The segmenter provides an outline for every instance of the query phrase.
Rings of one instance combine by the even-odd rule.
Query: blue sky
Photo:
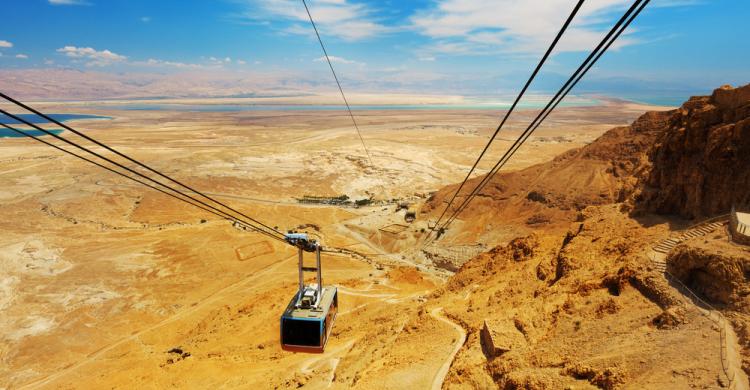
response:
[[[135,0],[16,0],[7,3],[0,33],[0,69],[67,68],[103,73],[173,75],[197,73],[245,78],[257,77],[280,83],[294,82],[305,88],[330,88],[332,82],[300,0],[139,1]],[[498,96],[510,94],[522,83],[573,6],[573,0],[432,0],[398,1],[309,0],[310,7],[346,88],[353,90]],[[652,0],[651,4],[579,87],[582,92],[629,95],[705,93],[723,83],[742,84],[750,82],[750,52],[747,41],[747,21],[750,16],[750,2],[737,0]],[[624,0],[588,0],[533,89],[544,93],[556,88],[566,73],[570,72],[630,4]]]

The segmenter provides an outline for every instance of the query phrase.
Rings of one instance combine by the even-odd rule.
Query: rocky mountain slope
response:
[[[727,213],[733,204],[745,204],[750,202],[750,85],[735,89],[725,86],[717,90],[710,96],[693,97],[678,110],[671,113],[666,131],[661,134],[656,144],[650,151],[651,170],[639,181],[641,192],[636,201],[638,207],[646,211],[664,214],[676,214],[688,218],[702,217]]]
[[[481,235],[481,228],[492,220],[497,219],[533,228],[563,226],[575,219],[579,211],[588,206],[608,204],[624,201],[635,191],[640,171],[649,165],[647,151],[663,132],[672,112],[648,112],[629,125],[612,129],[587,146],[564,153],[551,161],[513,172],[501,172],[495,176],[460,216],[458,220],[467,221],[460,229],[468,241],[474,239],[477,235],[467,235],[471,230]],[[436,218],[459,185],[455,184],[444,188],[435,193],[423,208],[423,212]],[[484,177],[478,177],[467,182],[454,204],[455,208]]]
[[[677,110],[646,113],[629,126],[613,129],[589,145],[527,169],[498,175],[440,241],[445,247],[479,238],[492,224],[521,225],[535,232],[499,246],[464,263],[444,288],[433,294],[434,304],[446,308],[446,314],[466,329],[468,339],[452,364],[445,387],[452,389],[489,388],[516,389],[579,388],[747,388],[746,373],[750,371],[750,312],[748,304],[750,249],[730,242],[724,227],[705,230],[705,236],[691,235],[666,254],[666,273],[647,256],[652,246],[677,233],[673,230],[686,224],[683,218],[693,219],[727,213],[732,204],[750,201],[750,85],[739,88],[721,87],[710,96],[694,97]],[[435,217],[456,188],[455,184],[437,192],[423,210]],[[727,318],[728,329],[718,319]]]
[[[479,237],[486,231],[485,227],[494,220],[526,225],[529,229],[558,227],[575,219],[579,211],[588,206],[625,202],[635,211],[679,215],[686,218],[704,217],[728,212],[731,204],[750,201],[750,85],[738,88],[722,87],[709,96],[693,97],[677,110],[645,113],[629,126],[614,128],[592,143],[559,156],[551,161],[514,172],[502,172],[496,175],[459,218],[463,223],[455,233],[448,231],[448,237],[469,242]],[[459,185],[452,185],[439,190],[423,208],[423,212],[435,219]],[[457,198],[460,202],[483,177],[479,177],[469,181]]]
[[[663,233],[663,227],[645,229],[615,205],[589,207],[583,213],[582,222],[572,224],[566,234],[536,234],[515,240],[468,261],[453,277],[443,291],[436,292],[433,304],[444,307],[447,315],[467,330],[468,338],[453,364],[444,389],[496,388],[505,389],[534,389],[713,388],[723,381],[718,332],[712,329],[713,323],[697,310],[680,302],[678,294],[662,276],[653,271],[641,255],[648,243]]]

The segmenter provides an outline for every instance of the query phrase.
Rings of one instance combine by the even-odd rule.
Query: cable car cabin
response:
[[[302,352],[323,353],[335,320],[338,308],[338,299],[336,286],[323,288],[318,307],[311,305],[317,298],[317,285],[310,285],[304,292],[301,299],[301,305],[297,305],[300,301],[299,292],[290,302],[281,318],[281,339],[282,349],[289,351]]]
[[[282,315],[280,321],[280,337],[282,349],[297,352],[305,352],[322,353],[330,335],[336,316],[338,308],[338,301],[337,288],[332,286],[323,288],[320,254],[322,248],[316,241],[308,238],[306,233],[290,233],[285,236],[286,241],[298,248],[298,259],[299,287],[297,292]],[[316,252],[316,267],[305,267],[303,261],[303,251]],[[309,285],[304,285],[304,272],[317,272],[317,282]]]

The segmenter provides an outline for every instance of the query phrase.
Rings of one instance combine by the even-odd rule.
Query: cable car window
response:
[[[283,344],[305,346],[320,346],[320,322],[318,321],[297,320],[285,318],[283,321]]]

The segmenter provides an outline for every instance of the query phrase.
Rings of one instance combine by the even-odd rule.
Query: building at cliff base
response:
[[[746,245],[750,245],[750,208],[741,208],[733,207],[731,212],[730,223],[730,231],[733,241]]]

